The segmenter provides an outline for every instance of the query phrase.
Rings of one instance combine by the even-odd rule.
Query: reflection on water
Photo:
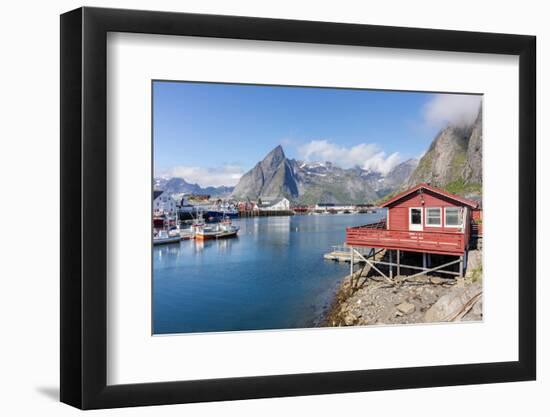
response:
[[[257,217],[235,220],[234,224],[240,226],[239,237],[232,239],[197,241],[190,240],[153,248],[153,330],[155,334],[172,333],[271,329],[309,327],[313,325],[329,302],[340,280],[347,272],[348,265],[323,260],[323,254],[344,241],[346,227],[364,224],[382,217],[383,213],[358,215],[334,215],[275,217]]]

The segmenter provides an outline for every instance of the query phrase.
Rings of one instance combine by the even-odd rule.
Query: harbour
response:
[[[253,217],[233,219],[233,224],[240,228],[238,237],[233,239],[200,240],[189,240],[153,247],[153,333],[158,334],[267,329],[302,328],[318,325],[348,270],[349,266],[322,259],[323,255],[332,246],[344,242],[346,228],[373,222],[384,216],[383,212],[374,214]]]

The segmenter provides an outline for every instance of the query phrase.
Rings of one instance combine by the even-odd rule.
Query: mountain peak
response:
[[[280,165],[286,158],[285,154],[281,145],[279,145],[269,152],[262,161],[261,164],[264,168],[270,167],[273,169]]]
[[[277,145],[275,148],[270,151],[266,157],[266,158],[271,157],[276,157],[277,159],[281,159],[286,157],[282,146],[281,145]]]

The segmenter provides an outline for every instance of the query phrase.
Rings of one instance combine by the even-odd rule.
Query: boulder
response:
[[[425,322],[444,322],[460,320],[463,316],[469,312],[476,303],[480,301],[482,294],[481,284],[477,283],[463,287],[455,287],[448,293],[443,296],[431,307],[427,311],[425,315]]]
[[[347,326],[351,326],[354,325],[357,320],[357,318],[354,314],[350,313],[349,313],[345,316],[344,320],[344,324]]]
[[[411,303],[405,302],[404,302],[400,304],[396,306],[396,307],[398,311],[404,314],[410,314],[414,312],[415,310],[415,305]]]

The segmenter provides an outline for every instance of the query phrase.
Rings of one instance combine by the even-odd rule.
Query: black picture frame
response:
[[[536,376],[536,143],[536,38],[531,36],[289,20],[84,7],[64,14],[61,18],[61,306],[61,401],[82,409],[89,409],[321,394],[533,380]],[[108,32],[121,32],[277,41],[514,55],[519,56],[519,263],[519,361],[505,362],[265,376],[107,386],[107,304],[106,266],[107,250],[107,179],[106,41]]]

